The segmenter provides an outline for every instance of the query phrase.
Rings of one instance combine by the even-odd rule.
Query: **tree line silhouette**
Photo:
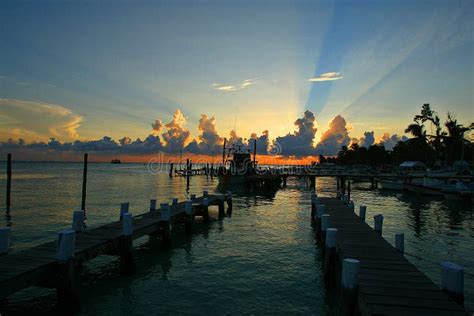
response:
[[[447,113],[445,121],[443,125],[436,111],[432,110],[430,104],[422,104],[421,113],[415,116],[412,123],[405,129],[405,132],[413,136],[409,140],[398,142],[391,151],[385,149],[384,144],[376,144],[372,145],[368,148],[359,146],[357,143],[353,143],[349,146],[343,146],[336,157],[329,157],[319,156],[320,163],[330,162],[338,164],[367,164],[375,167],[386,164],[398,164],[404,161],[410,160],[423,162],[428,165],[434,165],[443,166],[452,165],[454,161],[463,160],[473,163],[474,155],[474,145],[472,142],[472,135],[468,135],[474,130],[474,122],[467,126],[460,124],[452,113]],[[434,129],[434,133],[428,134],[425,125],[429,123]],[[467,139],[466,136],[471,138],[471,140]]]

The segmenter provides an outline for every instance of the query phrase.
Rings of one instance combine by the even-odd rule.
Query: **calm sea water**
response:
[[[135,242],[137,269],[133,276],[120,276],[117,258],[102,256],[88,263],[84,270],[80,292],[81,315],[128,314],[134,315],[164,313],[201,314],[328,314],[334,306],[322,287],[321,261],[309,219],[309,192],[304,180],[290,179],[287,188],[271,193],[251,195],[237,188],[227,188],[234,192],[234,206],[232,214],[221,221],[214,221],[209,225],[198,225],[196,233],[189,238],[179,229],[173,232],[173,246],[167,250],[146,237]],[[407,258],[436,283],[440,283],[440,261],[448,260],[462,264],[465,268],[466,307],[474,311],[474,221],[472,205],[412,195],[407,193],[387,193],[368,189],[368,183],[352,184],[352,195],[357,207],[362,202],[366,204],[368,221],[371,225],[373,215],[384,213],[384,237],[393,244],[395,233],[404,232]],[[11,219],[4,217],[2,225],[12,225],[14,252],[55,238],[57,231],[70,227],[72,212],[81,206],[82,165],[74,163],[15,163],[13,169],[12,206]],[[218,180],[197,176],[191,178],[190,192],[186,191],[186,180],[180,177],[168,178],[167,173],[151,174],[143,164],[124,164],[118,165],[89,163],[87,206],[88,228],[118,219],[119,203],[129,201],[132,214],[146,213],[151,197],[161,202],[169,202],[174,196],[184,200],[189,194],[207,190],[211,193],[219,191]],[[13,294],[2,308],[5,315],[52,311],[55,307],[55,292],[47,289],[32,288]],[[335,179],[318,179],[317,188],[320,196],[334,196]],[[3,204],[5,196],[5,175],[0,177],[0,198]],[[0,168],[5,171],[5,163],[1,162]]]

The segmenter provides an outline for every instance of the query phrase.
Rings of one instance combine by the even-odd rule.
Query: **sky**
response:
[[[261,137],[267,149],[286,155],[334,154],[343,145],[355,139],[371,143],[402,138],[404,130],[424,103],[430,103],[443,119],[448,110],[466,125],[473,121],[474,1],[109,1],[1,1],[0,6],[0,142],[20,147],[44,141],[48,146],[29,147],[31,160],[40,153],[65,143],[80,142],[76,147],[61,147],[62,152],[75,149],[105,151],[114,146],[123,146],[121,153],[145,154],[155,150],[174,152],[185,147],[191,153],[201,154],[216,151],[225,137],[245,143],[245,139]]]

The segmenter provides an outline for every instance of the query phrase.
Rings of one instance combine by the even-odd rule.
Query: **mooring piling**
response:
[[[83,174],[82,193],[81,206],[81,210],[85,210],[83,211],[86,212],[86,198],[87,186],[87,182],[88,162],[88,154],[86,153],[84,154],[83,163]]]
[[[330,215],[328,214],[322,214],[321,219],[321,241],[324,246],[326,239],[326,233],[327,229],[330,227]],[[325,247],[321,248],[324,249],[324,248]]]
[[[359,216],[361,220],[365,221],[366,217],[366,209],[367,209],[365,204],[361,204],[359,208]]]
[[[379,214],[374,216],[374,231],[378,233],[380,235],[382,235],[382,231],[383,221],[384,218],[382,214]]]
[[[223,194],[219,194],[218,197],[218,214],[219,218],[223,218],[225,215],[225,195]]]
[[[74,266],[75,242],[75,231],[71,229],[58,232],[57,239],[57,261],[58,263],[57,268],[56,287],[59,304],[66,308],[76,310],[78,305],[78,300],[76,290],[76,284]]]
[[[124,214],[129,212],[129,202],[123,202],[125,203],[121,203],[120,208],[120,220],[122,220]]]
[[[172,178],[173,176],[173,170],[174,164],[172,161],[169,166],[169,177]]]
[[[193,201],[191,200],[187,200],[185,203],[185,217],[186,215],[185,222],[185,229],[187,233],[191,233],[192,232],[193,220],[193,204],[192,206]]]
[[[360,268],[360,264],[359,260],[354,259],[350,258],[345,258],[342,263],[341,290],[340,299],[340,303],[339,305],[341,310],[340,315],[353,315],[357,314],[357,299],[358,277],[359,272]]]
[[[11,247],[11,227],[1,227],[0,230],[0,255],[7,254],[9,251]]]
[[[196,194],[191,194],[190,198],[191,200],[195,200],[196,198]]]
[[[441,262],[442,272],[442,289],[454,300],[461,305],[465,304],[464,303],[464,267],[455,263],[449,262]]]
[[[122,233],[123,235],[120,241],[119,249],[120,259],[120,266],[122,274],[130,274],[133,270],[134,263],[133,256],[133,237],[132,239],[133,231],[133,217],[131,213],[124,213],[122,221]]]
[[[85,214],[83,210],[73,211],[72,227],[72,231],[73,230],[77,233],[81,232],[84,228],[84,220]]]
[[[150,202],[150,206],[149,208],[150,212],[153,211],[157,210],[156,209],[156,205],[157,201],[156,199],[151,199]]]
[[[355,205],[353,200],[350,200],[348,205],[351,210],[354,211],[355,209]]]
[[[209,196],[208,192],[209,191],[205,190],[203,192],[203,197],[206,198]]]
[[[6,194],[6,210],[7,216],[10,212],[11,208],[11,191],[12,171],[12,157],[11,153],[8,153],[7,156],[7,175]]]
[[[395,247],[399,252],[403,254],[404,252],[404,233],[398,233],[396,234],[395,235]]]
[[[209,207],[208,197],[204,197],[202,202],[203,218],[204,222],[208,222],[209,220],[209,214],[208,205]],[[206,192],[207,194],[207,191],[203,191]]]
[[[335,283],[335,279],[337,260],[336,246],[336,242],[337,228],[328,228],[326,232],[325,253],[324,263],[325,279],[325,284],[327,288],[331,288]]]
[[[231,191],[227,191],[227,203],[229,210],[232,210],[233,205],[232,198],[232,193]]]
[[[174,207],[178,205],[178,200],[179,202],[178,198],[173,198],[172,201],[172,206]]]

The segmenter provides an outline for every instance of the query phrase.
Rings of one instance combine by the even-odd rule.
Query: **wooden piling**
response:
[[[227,201],[228,209],[231,210],[232,210],[233,205],[232,198],[232,193],[231,191],[227,191]]]
[[[340,315],[357,315],[358,313],[357,302],[358,276],[360,268],[360,264],[359,260],[349,258],[345,258],[342,263],[341,290],[339,307],[340,309]]]
[[[218,213],[219,219],[221,219],[225,217],[225,205],[224,207],[225,201],[225,195],[223,194],[219,194],[218,197],[219,201],[218,202]]]
[[[1,228],[0,229],[0,255],[3,255],[8,253],[11,247],[11,227],[3,227]]]
[[[350,180],[348,180],[347,187],[347,201],[349,202],[351,199],[351,184]]]
[[[399,252],[403,254],[404,252],[404,234],[402,233],[399,233],[395,234],[395,247]]]
[[[330,226],[330,215],[328,214],[323,214],[321,217],[321,241],[323,245],[325,244],[326,240],[326,236],[327,230]],[[322,249],[324,250],[324,246]]]
[[[150,212],[154,211],[156,210],[156,206],[157,200],[155,199],[151,199],[150,202]]]
[[[85,215],[86,215],[86,200],[87,182],[88,162],[88,154],[86,153],[84,154],[83,163],[83,174],[82,193],[81,206],[81,210],[83,210]]]
[[[332,288],[335,286],[337,258],[336,246],[336,242],[337,228],[328,228],[326,231],[325,254],[324,260],[325,284],[327,288]]]
[[[83,210],[78,210],[80,211],[74,211],[73,213],[72,228],[76,233],[80,233],[84,228],[84,221],[85,215]]]
[[[8,153],[7,156],[7,175],[6,194],[6,208],[7,216],[10,212],[11,208],[11,190],[12,170],[12,166],[11,153]]]
[[[203,218],[204,222],[209,222],[209,220],[208,199],[209,198],[205,197],[204,196],[202,204]],[[206,190],[205,192],[207,192]]]
[[[74,311],[79,309],[79,303],[76,290],[76,284],[74,266],[75,240],[75,230],[64,230],[58,233],[57,246],[57,255],[56,288],[59,306],[62,310],[66,309]]]
[[[125,203],[121,203],[120,208],[120,215],[119,219],[122,220],[124,214],[128,213],[129,211],[129,202],[123,202]]]
[[[361,204],[359,208],[359,216],[361,220],[365,221],[366,217],[366,205],[362,204]]]
[[[457,264],[450,262],[441,262],[442,272],[442,289],[454,300],[459,304],[462,305],[464,304],[464,268]]]
[[[169,177],[172,178],[173,176],[173,170],[174,164],[172,161],[170,164],[169,175]]]
[[[133,233],[133,217],[131,213],[124,213],[122,221],[122,233],[123,235],[120,241],[119,247],[120,261],[120,269],[122,274],[128,275],[132,273],[134,268],[133,251],[133,241],[132,237]]]
[[[379,215],[374,216],[374,231],[380,235],[382,235],[383,218],[384,218],[382,214],[377,214]]]
[[[185,229],[187,233],[191,233],[192,232],[193,222],[194,221],[193,214],[193,207],[192,205],[193,201],[191,200],[187,200],[185,203],[185,217],[186,215],[185,222]]]

